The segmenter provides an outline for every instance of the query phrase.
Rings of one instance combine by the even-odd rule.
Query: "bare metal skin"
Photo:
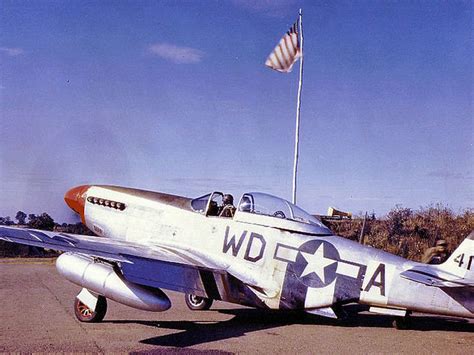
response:
[[[4,227],[0,227],[0,238],[9,241],[67,251],[59,260],[58,269],[67,279],[85,288],[78,296],[82,309],[89,309],[91,314],[99,312],[96,308],[106,297],[135,308],[162,311],[170,307],[169,299],[160,289],[193,294],[203,299],[214,299],[262,308],[299,310],[334,318],[341,315],[342,306],[349,303],[368,305],[373,312],[403,317],[412,311],[472,318],[474,309],[474,233],[470,234],[446,262],[440,265],[427,265],[410,261],[336,236],[317,219],[287,201],[261,193],[244,194],[230,216],[217,215],[223,208],[223,194],[217,192],[195,199],[121,187],[97,185],[84,185],[72,189],[65,194],[66,203],[81,216],[82,221],[99,237],[90,237]]]

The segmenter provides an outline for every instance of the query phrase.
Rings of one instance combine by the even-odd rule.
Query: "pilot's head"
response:
[[[233,196],[230,194],[225,194],[223,197],[223,204],[226,205],[233,205]]]
[[[436,249],[439,251],[445,251],[447,248],[447,244],[446,240],[441,240],[443,239],[436,241]]]

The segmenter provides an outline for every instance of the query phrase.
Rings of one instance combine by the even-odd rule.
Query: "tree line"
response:
[[[385,216],[378,219],[373,215],[366,220],[362,241],[365,244],[411,260],[420,261],[423,254],[426,249],[435,245],[437,240],[446,240],[448,244],[448,252],[452,253],[457,247],[474,229],[474,209],[467,209],[458,213],[443,205],[439,204],[428,207],[421,207],[416,210],[396,206]],[[328,222],[329,226],[334,233],[352,240],[359,240],[364,222],[360,216],[352,220],[336,222]]]

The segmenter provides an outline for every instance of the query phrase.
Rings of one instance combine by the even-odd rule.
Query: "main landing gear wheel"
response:
[[[194,310],[208,310],[212,306],[213,300],[208,298],[197,296],[193,294],[185,294],[185,302],[189,309]]]
[[[101,322],[105,316],[107,309],[107,303],[106,298],[102,296],[98,296],[97,304],[95,311],[92,310],[78,299],[76,298],[74,302],[74,309],[75,315],[78,320],[82,322],[87,322],[92,323]]]

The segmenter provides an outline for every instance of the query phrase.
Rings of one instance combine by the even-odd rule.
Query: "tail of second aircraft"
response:
[[[443,264],[439,265],[439,268],[448,273],[455,275],[461,279],[464,279],[467,283],[474,284],[474,230],[468,236],[451,255]]]
[[[401,273],[402,277],[431,286],[442,287],[465,287],[474,286],[474,230],[469,235],[443,264],[437,265],[428,265],[420,264]]]

